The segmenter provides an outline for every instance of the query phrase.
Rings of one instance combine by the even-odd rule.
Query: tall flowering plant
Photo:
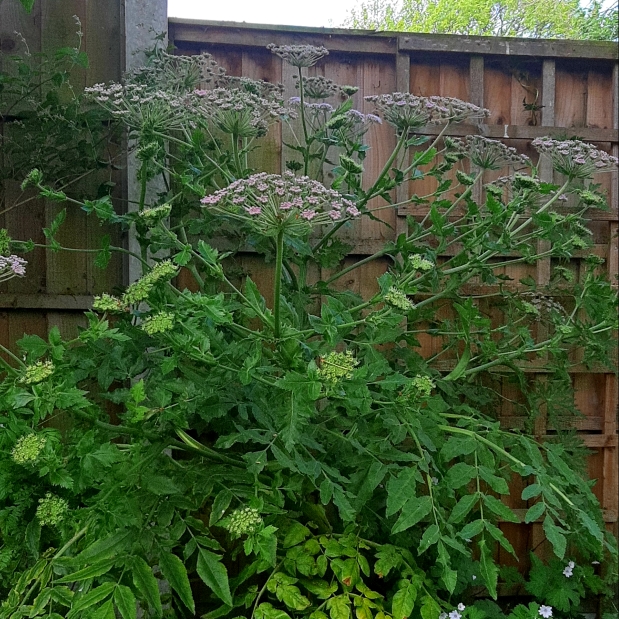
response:
[[[123,84],[95,85],[86,95],[134,138],[142,191],[135,212],[121,212],[108,197],[82,201],[66,195],[44,171],[34,170],[23,181],[50,199],[80,207],[105,222],[135,231],[144,275],[126,289],[97,296],[80,335],[68,342],[53,328],[47,340],[26,335],[4,365],[0,468],[0,619],[47,616],[57,618],[162,616],[264,619],[408,619],[531,619],[576,616],[587,593],[609,592],[616,574],[616,543],[605,531],[601,511],[581,463],[582,445],[564,429],[566,416],[576,415],[569,374],[577,349],[582,363],[612,365],[617,297],[594,254],[585,215],[607,204],[591,175],[617,168],[617,159],[581,141],[534,140],[533,145],[563,177],[560,185],[541,181],[535,162],[500,142],[475,135],[461,140],[447,137],[452,124],[485,118],[488,111],[457,99],[394,93],[367,97],[375,115],[352,109],[353,87],[304,76],[301,69],[319,63],[328,50],[309,46],[270,46],[271,51],[298,69],[297,96],[285,102],[281,87],[229,76],[206,54],[186,58],[154,53],[151,66],[131,73]],[[424,205],[427,215],[408,219],[408,230],[363,260],[351,260],[341,235],[353,222],[404,204]],[[287,173],[274,174],[250,167],[247,156],[273,123],[296,122]],[[504,564],[504,555],[516,555],[502,523],[541,523],[547,542],[525,577]],[[366,131],[380,122],[393,128],[396,145],[377,176],[365,178]],[[341,287],[344,276],[374,261],[382,261],[384,273],[365,297]],[[522,430],[504,429],[497,416],[505,380],[520,389],[516,405],[526,422]],[[509,268],[552,257],[550,284],[510,280]],[[30,247],[4,236],[2,274],[24,276],[22,259],[9,252]],[[269,286],[259,288],[241,264],[247,250],[264,257]],[[539,442],[527,432],[543,407],[559,432],[555,440]],[[526,509],[521,516],[505,502],[519,478]],[[428,195],[415,194],[415,183],[429,176],[437,182]],[[498,597],[502,587],[527,597],[521,605]],[[393,204],[393,190],[404,183],[412,188],[402,203]],[[61,249],[55,238],[62,216],[45,232],[51,247]],[[584,260],[578,281],[567,265],[575,254]],[[112,252],[127,250],[106,245],[99,254],[102,269]],[[482,294],[466,287],[475,279],[490,287]],[[421,133],[429,124],[441,127],[432,141]],[[484,184],[484,173],[501,170],[504,176]],[[527,371],[533,365],[547,377],[536,381]],[[166,189],[148,200],[151,182]],[[323,166],[335,165],[330,183]]]

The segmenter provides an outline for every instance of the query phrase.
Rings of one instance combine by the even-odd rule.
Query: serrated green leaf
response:
[[[100,576],[108,572],[114,563],[114,559],[105,559],[95,562],[89,566],[76,571],[55,581],[58,584],[69,583],[96,577]]]
[[[123,619],[137,619],[137,606],[136,599],[132,591],[129,587],[118,584],[114,592],[114,602]]]
[[[111,595],[117,585],[115,583],[107,582],[91,590],[74,602],[72,607],[67,615],[67,619],[70,619],[90,607],[101,602]]]
[[[387,492],[387,502],[386,517],[391,516],[401,509],[407,501],[415,497],[415,489],[416,485],[415,474],[415,469],[411,468],[404,468],[396,477],[392,476],[388,481],[386,486]]]
[[[457,489],[467,484],[475,477],[476,477],[477,471],[476,467],[470,465],[462,462],[460,462],[450,467],[445,478],[445,482],[448,487],[452,489]]]
[[[458,535],[464,539],[470,539],[482,531],[484,527],[484,520],[479,519],[466,524]]]
[[[209,526],[212,526],[220,520],[229,506],[234,495],[227,489],[222,489],[217,495],[214,500],[209,519]]]
[[[402,509],[400,516],[392,528],[392,535],[406,530],[420,521],[432,511],[432,499],[428,496],[424,496],[415,499],[409,500]]]
[[[347,596],[341,595],[330,598],[327,603],[327,607],[331,619],[350,619],[351,615],[351,611],[349,602]]]
[[[409,580],[407,580],[405,585],[396,592],[392,601],[392,614],[394,619],[407,619],[411,615],[417,596],[417,587]]]
[[[535,483],[526,487],[522,492],[521,496],[522,500],[528,500],[537,496],[541,493],[542,489],[540,484]]]
[[[508,522],[519,523],[519,519],[513,511],[501,501],[492,495],[483,495],[483,499],[485,506],[497,516],[502,519]]]
[[[154,576],[150,567],[142,557],[133,557],[131,563],[132,574],[133,582],[137,590],[142,594],[157,617],[162,617],[162,609],[158,584],[157,580]]]
[[[498,569],[492,558],[492,554],[490,549],[487,545],[486,540],[482,538],[479,542],[478,545],[480,552],[480,574],[492,598],[496,600],[497,594]]]
[[[427,595],[422,598],[421,613],[422,619],[438,619],[441,613],[441,607],[433,598]]]
[[[524,520],[527,524],[535,521],[539,519],[544,512],[546,508],[545,503],[540,501],[532,506],[528,509]]]
[[[454,524],[460,522],[471,510],[478,500],[479,496],[477,492],[465,495],[461,498],[451,512],[449,518],[449,522],[454,523]]]
[[[167,552],[162,552],[159,556],[159,565],[163,575],[169,583],[172,589],[176,592],[183,603],[192,613],[195,613],[195,605],[188,576],[187,571],[182,561],[174,554]]]
[[[283,546],[285,548],[289,548],[297,545],[304,541],[310,534],[309,529],[300,523],[294,522],[288,530],[284,539]]]
[[[197,563],[197,571],[200,577],[207,586],[227,605],[232,606],[233,604],[229,586],[228,573],[219,556],[215,554],[200,548]]]
[[[555,555],[560,559],[564,559],[567,544],[566,539],[561,530],[553,521],[550,515],[546,515],[543,525],[543,529],[548,540],[552,544]]]

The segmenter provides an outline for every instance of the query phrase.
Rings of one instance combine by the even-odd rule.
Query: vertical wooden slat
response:
[[[484,57],[474,55],[470,57],[469,77],[470,81],[470,102],[480,107],[484,107]],[[482,194],[483,178],[473,187],[471,197],[476,203],[480,203],[482,199]],[[472,166],[471,173],[475,177],[479,172],[478,166]]]
[[[396,91],[401,92],[408,93],[410,88],[410,74],[411,66],[409,53],[398,51],[396,55]],[[399,205],[410,198],[408,183],[402,183],[396,190],[396,201]],[[406,217],[398,216],[396,211],[396,237],[403,233],[407,233]],[[407,155],[404,161],[404,167],[410,164],[410,155]],[[398,37],[398,43],[402,40]]]

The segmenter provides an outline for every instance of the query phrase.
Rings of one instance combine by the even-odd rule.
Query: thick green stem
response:
[[[304,104],[304,90],[303,77],[301,67],[298,67],[300,98],[300,113],[305,145],[305,152],[303,153],[304,161],[304,175],[307,176],[309,169],[310,147],[306,122]]]
[[[233,155],[236,171],[237,178],[242,178],[243,174],[243,169],[241,163],[238,144],[239,140],[235,134],[231,134],[231,139]]]
[[[284,246],[284,230],[279,230],[277,238],[276,257],[276,261],[274,279],[274,308],[273,312],[274,318],[274,334],[276,339],[279,339],[280,335],[280,316],[281,294],[281,288],[282,270]]]

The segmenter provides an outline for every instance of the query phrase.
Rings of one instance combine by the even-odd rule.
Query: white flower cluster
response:
[[[410,133],[421,127],[431,124],[446,124],[487,117],[490,113],[489,110],[455,98],[435,96],[429,97],[422,97],[407,93],[396,92],[392,94],[374,95],[366,96],[365,100],[373,103],[388,123],[396,127],[398,133]]]
[[[239,88],[219,87],[209,90],[195,90],[187,101],[187,105],[194,113],[197,119],[202,118],[210,121],[219,129],[225,133],[231,134],[246,138],[265,135],[271,123],[281,118],[290,116],[290,110],[284,107],[280,98],[275,96],[264,97],[256,93],[261,89],[252,90],[243,85]]]
[[[462,613],[467,607],[462,603],[457,604],[457,609],[447,613],[444,612],[439,615],[439,619],[462,619]]]
[[[617,157],[612,156],[590,144],[577,140],[556,140],[548,137],[534,139],[532,145],[542,154],[550,157],[555,169],[561,173],[571,178],[588,178],[594,174],[602,172],[608,172],[616,170],[619,163]]]
[[[270,43],[267,47],[272,53],[278,56],[291,65],[300,68],[313,66],[319,60],[330,53],[328,50],[322,46],[318,47],[310,45],[284,45],[278,46]]]
[[[469,157],[472,163],[482,169],[492,170],[496,170],[509,165],[519,165],[530,166],[531,162],[528,156],[519,153],[515,148],[507,146],[498,140],[494,140],[478,135],[469,135],[463,140],[455,138],[445,138],[445,145],[454,150],[458,153]]]
[[[12,255],[4,256],[0,255],[0,282],[6,281],[15,277],[24,277],[26,272],[25,266],[28,264],[26,260],[16,255]]]
[[[573,574],[573,570],[575,567],[575,562],[573,561],[569,561],[567,566],[565,567],[563,571],[563,575],[567,578],[571,577]]]
[[[289,235],[300,236],[309,232],[312,226],[331,223],[350,217],[356,217],[361,214],[352,201],[343,198],[337,191],[328,189],[322,184],[307,177],[297,177],[290,171],[281,176],[273,174],[259,173],[244,179],[239,179],[228,186],[202,199],[200,203],[219,213],[249,222],[265,235],[274,236],[283,228]]]

